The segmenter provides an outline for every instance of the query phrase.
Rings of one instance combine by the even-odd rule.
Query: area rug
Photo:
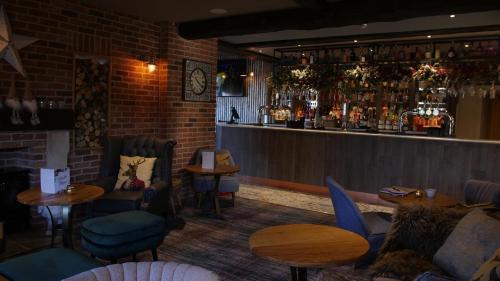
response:
[[[320,212],[331,214],[334,214],[332,203],[330,198],[309,194],[261,186],[245,184],[240,184],[240,189],[238,193],[238,197],[262,201],[279,205]],[[392,213],[395,209],[383,206],[357,202],[357,205],[361,212],[381,212]]]
[[[182,211],[181,216],[187,221],[184,229],[171,232],[159,249],[159,256],[161,260],[170,260],[198,265],[216,272],[220,275],[221,279],[226,281],[243,280],[254,281],[277,280],[289,280],[289,266],[283,265],[257,257],[250,253],[248,242],[250,235],[260,229],[275,225],[295,223],[311,223],[332,225],[336,223],[333,215],[282,206],[260,201],[237,198],[235,207],[222,208],[224,220],[212,218],[195,209],[189,208]],[[146,252],[139,255],[142,260],[151,260],[151,254]],[[308,271],[309,280],[313,280],[318,271],[313,269]]]

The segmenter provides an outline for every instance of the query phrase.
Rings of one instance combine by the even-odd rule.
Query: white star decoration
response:
[[[37,39],[31,37],[13,34],[11,28],[7,15],[3,6],[0,6],[0,59],[4,59],[16,69],[20,73],[26,78],[26,73],[23,67],[18,50],[19,50],[37,41]]]

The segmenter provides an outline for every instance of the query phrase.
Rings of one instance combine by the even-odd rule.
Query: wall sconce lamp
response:
[[[157,66],[156,61],[156,56],[152,55],[146,56],[148,55],[140,55],[139,54],[138,59],[146,63],[147,65],[148,71],[151,73],[155,71]]]
[[[246,76],[254,77],[254,75],[255,75],[253,71],[247,74],[240,74],[240,77],[248,77]]]

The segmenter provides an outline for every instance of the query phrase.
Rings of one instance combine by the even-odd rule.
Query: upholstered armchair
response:
[[[366,239],[370,245],[370,250],[361,263],[367,263],[374,259],[377,253],[384,241],[385,235],[391,224],[391,213],[370,212],[362,213],[354,202],[347,193],[343,187],[329,176],[325,179],[327,184],[334,209],[337,226],[343,229],[357,233]]]
[[[500,183],[496,183],[492,182],[476,180],[468,180],[465,185],[464,196],[465,204],[470,205],[488,203],[492,203],[495,207],[500,208]]]
[[[172,184],[172,165],[173,149],[176,144],[176,140],[165,140],[157,138],[144,136],[136,137],[109,137],[105,139],[104,146],[104,150],[99,179],[90,183],[95,185],[100,186],[105,190],[105,194],[101,197],[93,202],[92,207],[92,212],[94,216],[104,215],[126,211],[140,209],[142,202],[148,203],[147,210],[153,213],[164,216],[170,213],[172,206],[170,206],[170,191]],[[151,186],[143,191],[132,191],[114,190],[114,188],[120,168],[120,155],[148,157],[156,157],[157,159],[153,170]]]
[[[205,176],[194,174],[193,177],[193,188],[197,194],[198,200],[198,206],[200,206],[203,194],[213,191],[215,184],[215,180],[213,176]],[[202,152],[207,151],[215,151],[216,159],[216,164],[235,165],[234,161],[229,151],[224,149],[220,149],[216,150],[212,149],[200,149],[196,152],[195,159],[195,164],[200,165],[202,164]],[[221,176],[219,186],[219,192],[227,193],[231,193],[232,197],[233,207],[235,202],[235,192],[239,192],[239,181],[237,175],[228,175],[226,176]]]
[[[92,269],[63,280],[64,281],[122,281],[126,280],[131,281],[141,280],[160,281],[218,281],[220,280],[219,276],[215,273],[206,269],[197,266],[186,264],[181,264],[174,262],[167,262],[157,261],[155,262],[130,262],[119,264],[113,264],[102,267]]]

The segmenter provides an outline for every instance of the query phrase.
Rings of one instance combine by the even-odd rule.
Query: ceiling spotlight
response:
[[[301,44],[297,44],[297,47],[301,47]]]
[[[219,8],[212,8],[214,9],[210,9],[209,12],[212,14],[218,15],[222,15],[227,13],[229,12],[225,9]]]
[[[450,18],[455,18],[457,16],[454,14],[449,15]]]
[[[433,37],[431,35],[427,35],[427,39],[428,37],[429,39]]]
[[[469,44],[465,44],[464,46],[465,48],[469,48],[471,46]]]
[[[366,29],[368,25],[369,24],[362,24],[361,27],[362,29]]]
[[[357,40],[352,41],[355,43],[356,43],[359,41]]]
[[[249,74],[251,78],[252,77],[255,75],[254,72],[250,72]]]

